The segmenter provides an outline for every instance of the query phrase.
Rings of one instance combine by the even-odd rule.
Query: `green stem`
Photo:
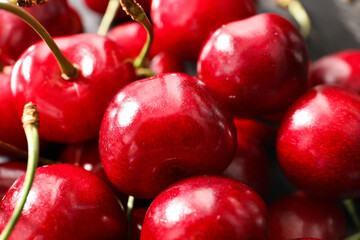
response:
[[[139,55],[135,58],[134,63],[135,68],[137,68],[144,67],[147,55],[150,49],[153,39],[153,28],[145,12],[141,6],[134,0],[119,0],[121,5],[126,13],[132,17],[132,19],[138,22],[146,29],[147,33],[147,39]]]
[[[143,78],[145,78],[155,76],[155,73],[148,68],[144,68],[140,67],[141,68],[136,68],[136,74],[138,79]]]
[[[345,199],[347,200],[343,200],[343,205],[344,205],[352,220],[358,231],[359,229],[360,231],[360,220],[358,215],[357,214],[355,205],[352,199]]]
[[[359,240],[360,238],[360,232],[359,232],[355,234],[344,239],[347,240]]]
[[[10,218],[6,226],[0,236],[0,240],[4,240],[8,239],[17,222],[20,217],[32,184],[35,174],[36,169],[38,164],[39,154],[39,146],[38,123],[38,113],[35,105],[29,102],[24,109],[23,120],[24,130],[27,138],[28,144],[28,148],[29,152],[27,168],[24,183],[18,201]]]
[[[102,36],[106,36],[115,17],[118,10],[120,6],[119,0],[109,0],[105,14],[104,14],[98,30],[97,34]]]
[[[65,57],[58,47],[55,42],[50,35],[46,30],[36,19],[23,9],[12,4],[6,3],[0,3],[0,9],[2,9],[12,13],[20,18],[35,30],[38,34],[45,42],[51,50],[57,61],[61,70],[63,78],[68,79],[74,78],[78,75],[78,71],[76,67]]]
[[[130,240],[131,234],[131,227],[132,215],[134,204],[135,198],[133,196],[129,196],[128,198],[127,207],[127,239]]]

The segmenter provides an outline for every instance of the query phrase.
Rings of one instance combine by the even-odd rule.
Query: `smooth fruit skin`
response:
[[[157,239],[178,240],[188,240],[192,239],[203,240],[233,240],[254,239],[258,240],[267,239],[267,209],[262,199],[250,188],[238,181],[220,176],[198,176],[186,179],[176,183],[165,190],[156,197],[150,206],[145,216],[141,236],[141,240],[153,240]]]
[[[178,74],[164,74],[134,82],[121,89],[110,104],[104,115],[100,131],[99,143],[100,157],[106,173],[111,181],[120,191],[138,198],[153,198],[161,191],[174,182],[190,175],[205,173],[219,173],[226,168],[234,155],[236,144],[236,131],[232,117],[213,96],[209,88],[197,78],[186,74],[176,73]]]
[[[360,96],[355,92],[347,89],[334,86],[327,86],[323,85],[311,89],[296,101],[286,114],[280,127],[277,142],[277,152],[279,164],[285,175],[296,187],[316,195],[332,198],[352,198],[360,196],[360,135],[358,134],[360,130]]]
[[[346,50],[327,55],[319,59],[312,64],[310,69],[309,86],[311,87],[322,84],[338,85],[347,88],[352,89],[360,93],[360,50],[353,49],[351,50]]]
[[[68,164],[56,164],[43,167],[39,167],[36,171],[36,176],[25,205],[21,216],[10,237],[10,240],[45,239],[61,240],[66,239],[83,240],[98,239],[125,239],[126,227],[125,215],[109,187],[99,178],[93,174],[81,168]],[[0,229],[2,230],[7,222],[19,197],[19,193],[24,181],[23,175],[11,188],[0,203]]]
[[[340,207],[334,202],[312,196],[303,192],[297,192],[282,197],[271,203],[268,210],[269,216],[269,240],[284,240],[300,238],[302,237],[306,239],[313,238],[317,238],[329,240],[340,240],[345,239],[346,233],[346,223],[345,216]]]
[[[27,165],[26,162],[16,161],[8,161],[6,162],[1,162],[0,165],[0,200],[2,199],[5,194],[14,182],[26,172]]]
[[[185,68],[182,61],[175,57],[170,54],[163,52],[161,52],[153,57],[150,62],[149,67],[150,70],[156,75],[167,73],[181,73],[181,72],[185,73]]]
[[[150,14],[154,27],[154,31],[164,51],[168,52],[183,60],[196,61],[201,48],[203,44],[210,34],[223,24],[233,21],[249,17],[256,13],[255,5],[252,0],[224,0],[220,1],[214,0],[194,0],[190,1],[174,0],[152,0]]]
[[[270,13],[263,13],[241,20],[232,22],[224,25],[211,35],[202,48],[197,65],[197,72],[199,77],[214,90],[219,97],[227,104],[235,116],[241,118],[257,117],[265,115],[275,114],[284,111],[306,90],[309,62],[308,52],[304,41],[298,30],[286,19],[278,15]]]
[[[73,79],[67,80],[62,77],[59,67],[54,57],[45,43],[41,41],[28,49],[15,64],[12,75],[11,86],[18,112],[20,115],[24,105],[31,101],[36,104],[40,114],[41,124],[39,131],[40,137],[49,141],[67,143],[78,142],[90,139],[97,138],[103,114],[111,100],[118,90],[136,78],[133,64],[127,61],[128,57],[126,53],[119,48],[117,44],[107,38],[92,34],[80,34],[56,38],[56,42],[66,57],[79,68],[79,75]]]
[[[68,5],[67,0],[51,0],[45,4],[31,8],[23,8],[38,20],[52,36],[58,36],[75,34],[83,31],[82,23],[78,13]],[[0,24],[0,52],[7,55],[15,60],[17,60],[21,53],[27,49],[28,47],[41,39],[35,31],[31,27],[18,17],[11,13],[1,10],[0,11],[0,22],[4,24]]]

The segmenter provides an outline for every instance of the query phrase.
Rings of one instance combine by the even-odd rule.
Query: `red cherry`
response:
[[[223,175],[240,181],[252,188],[263,197],[266,197],[269,191],[270,183],[270,161],[264,148],[257,139],[251,136],[247,135],[242,132],[242,127],[238,128],[238,124],[236,121],[237,139],[237,146],[235,155],[228,167],[224,170]]]
[[[289,110],[285,116],[279,130],[277,142],[277,152],[279,163],[285,175],[294,185],[303,190],[310,192],[315,195],[333,198],[351,198],[360,196],[360,135],[358,134],[360,130],[360,96],[353,91],[338,87],[332,86],[319,86],[309,91],[299,98]]]
[[[166,73],[185,72],[185,69],[183,64],[182,61],[167,53],[163,52],[161,52],[153,57],[149,65],[149,69],[156,75],[162,74]]]
[[[36,18],[49,32],[53,36],[69,35],[82,32],[83,30],[80,18],[77,12],[69,6],[66,0],[51,0],[45,4],[31,8],[23,8]],[[16,60],[21,54],[25,50],[31,45],[41,39],[34,31],[34,30],[16,16],[6,11],[0,10],[0,22],[4,24],[0,24],[0,52]]]
[[[348,88],[352,89],[360,93],[360,50],[346,50],[331,54],[323,57],[318,60],[312,64],[310,72],[309,83],[310,87],[321,84],[325,84],[338,85]]]
[[[143,223],[147,209],[147,208],[142,207],[140,208],[135,208],[132,210],[131,227],[131,235],[130,240],[140,240],[140,237]]]
[[[107,175],[114,185],[122,192],[140,198],[152,198],[169,185],[178,180],[190,175],[205,173],[219,173],[226,168],[234,155],[236,140],[236,133],[232,117],[223,108],[213,96],[210,90],[205,84],[195,77],[179,73],[159,75],[154,77],[136,81],[122,88],[113,99],[105,113],[101,126],[99,144],[101,160]]]
[[[224,0],[220,1],[214,0],[194,0],[190,1],[174,0],[153,0],[151,4],[151,10],[150,14],[154,27],[155,34],[158,39],[163,51],[168,52],[181,59],[196,61],[202,45],[209,36],[214,31],[223,24],[236,20],[250,17],[256,13],[255,5],[252,0]]]
[[[340,207],[333,202],[323,199],[311,196],[303,192],[298,192],[293,194],[287,195],[277,200],[270,205],[269,210],[269,240],[284,240],[308,237],[303,239],[319,238],[329,240],[337,240],[344,239],[346,235],[346,224],[345,216]]]
[[[113,41],[95,34],[79,34],[70,36],[55,38],[56,42],[66,57],[79,67],[79,75],[73,79],[65,80],[53,55],[44,41],[32,46],[22,55],[14,66],[11,85],[19,114],[25,104],[31,101],[36,103],[40,113],[41,125],[39,129],[40,136],[45,140],[57,142],[77,142],[98,137],[102,116],[111,99],[120,88],[135,79],[134,65],[126,61],[127,56]]]
[[[0,162],[0,199],[2,199],[5,194],[11,186],[18,178],[24,174],[25,174],[27,166],[26,162],[10,161],[6,161],[8,162]]]
[[[241,117],[258,117],[264,115],[274,114],[285,110],[306,90],[309,58],[304,40],[297,29],[287,19],[275,14],[265,13],[223,25],[211,36],[204,45],[197,64],[197,71],[200,78],[213,89],[220,98],[229,105],[234,115]]]
[[[170,240],[177,239],[218,240],[267,239],[267,220],[266,207],[262,199],[250,188],[238,181],[220,176],[196,176],[176,183],[158,195],[151,204],[146,214],[143,225],[141,236],[141,240],[164,239]]]
[[[15,240],[40,239],[78,239],[125,239],[126,228],[125,215],[121,209],[115,197],[108,186],[99,178],[93,174],[81,168],[68,164],[56,164],[43,167],[39,167],[36,171],[36,175],[23,211],[11,235],[11,239]],[[12,186],[0,203],[0,229],[2,230],[7,222],[19,197],[20,190],[23,185],[24,175]]]

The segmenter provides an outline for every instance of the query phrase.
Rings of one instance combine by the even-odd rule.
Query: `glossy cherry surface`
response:
[[[262,198],[250,188],[238,181],[228,178],[217,176],[196,176],[176,183],[165,190],[156,197],[150,206],[146,214],[143,225],[141,236],[141,240],[164,239],[170,240],[181,239],[218,240],[267,239],[267,210]]]
[[[321,84],[337,85],[352,89],[360,93],[360,67],[359,63],[360,59],[360,50],[354,50],[346,50],[338,52],[322,57],[312,64],[310,71],[309,83],[310,87]]]
[[[67,0],[51,0],[45,4],[31,8],[23,8],[32,15],[44,26],[51,36],[57,36],[74,34],[82,32],[83,28],[81,20],[77,12],[68,5]],[[0,22],[4,24],[0,24],[0,52],[1,52],[16,60],[21,54],[25,50],[34,43],[41,40],[37,33],[21,19],[11,13],[1,10],[0,11]]]
[[[40,113],[41,125],[39,129],[40,136],[44,139],[56,142],[78,142],[89,139],[96,138],[98,135],[103,113],[112,98],[119,89],[136,78],[133,65],[125,60],[129,58],[126,53],[119,48],[117,44],[106,38],[93,34],[80,34],[56,38],[56,42],[64,54],[72,63],[77,65],[79,70],[78,76],[69,80],[63,78],[57,62],[45,42],[40,42],[27,50],[15,64],[12,75],[11,86],[18,112],[20,115],[24,105],[31,101],[36,104]]]
[[[219,173],[226,168],[234,155],[236,144],[236,132],[232,117],[213,96],[209,88],[197,78],[186,74],[161,74],[154,77],[136,81],[122,88],[113,99],[105,113],[100,130],[99,146],[101,159],[106,173],[114,185],[122,192],[141,198],[153,198],[166,187],[178,180],[190,175],[205,173]]]
[[[214,31],[223,24],[236,20],[250,17],[256,13],[255,5],[252,0],[224,0],[220,1],[214,0],[194,0],[190,1],[174,0],[153,0],[151,4],[151,10],[150,14],[154,27],[155,34],[158,39],[163,50],[170,53],[179,58],[189,60],[196,61],[202,45],[209,36]]]
[[[43,167],[39,167],[36,171],[35,179],[25,205],[21,216],[10,237],[11,240],[44,239],[78,239],[125,239],[126,229],[126,224],[125,215],[109,187],[99,178],[93,174],[81,168],[68,164],[56,164]],[[24,175],[10,189],[0,203],[0,229],[2,230],[7,222],[19,197],[19,193],[24,181]]]
[[[284,240],[300,238],[317,238],[329,240],[340,240],[345,238],[346,234],[346,229],[345,216],[340,207],[333,202],[323,199],[314,197],[303,192],[298,192],[281,197],[271,204],[268,210],[269,216],[269,240]]]
[[[161,52],[153,57],[150,62],[149,67],[150,70],[156,75],[167,73],[178,73],[185,72],[185,68],[182,61],[175,57],[170,54],[163,52]]]
[[[235,155],[233,159],[229,165],[224,171],[222,175],[235,179],[244,183],[259,193],[262,197],[266,197],[269,191],[270,185],[270,160],[262,144],[255,138],[249,135],[246,135],[246,131],[243,132],[242,126],[238,127],[238,123],[236,120],[237,140],[237,146]]]
[[[0,200],[2,199],[5,194],[14,182],[26,172],[27,165],[26,162],[14,161],[8,161],[6,162],[1,162],[0,165]]]
[[[202,48],[197,65],[198,76],[215,91],[218,96],[230,107],[234,115],[238,117],[255,117],[277,113],[285,110],[306,90],[309,60],[306,44],[298,30],[286,19],[278,15],[270,13],[264,13],[224,25],[211,35]]]
[[[286,177],[297,187],[317,195],[325,196],[331,198],[351,198],[360,196],[360,135],[358,134],[360,130],[360,97],[357,93],[347,89],[333,86],[319,86],[309,91],[297,100],[295,104],[291,107],[285,116],[279,130],[277,142],[277,152],[279,163]]]

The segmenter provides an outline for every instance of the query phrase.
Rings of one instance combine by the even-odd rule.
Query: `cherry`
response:
[[[334,86],[322,86],[311,89],[296,101],[286,114],[280,127],[277,142],[277,152],[279,163],[286,177],[297,187],[313,194],[331,198],[351,198],[360,196],[360,163],[359,159],[360,153],[360,137],[358,133],[360,130],[360,97],[357,93],[350,90]]]
[[[255,5],[252,0],[224,0],[220,1],[214,0],[195,0],[189,1],[175,0],[152,0],[150,14],[154,27],[155,34],[163,51],[168,52],[177,57],[186,60],[196,61],[202,45],[209,36],[214,31],[223,24],[236,20],[250,17],[256,13]]]
[[[166,73],[185,72],[185,69],[183,63],[177,58],[171,55],[164,52],[161,52],[153,57],[151,60],[149,65],[149,69],[156,75]]]
[[[319,238],[329,240],[337,240],[344,239],[346,235],[346,227],[345,216],[340,207],[334,202],[312,196],[303,192],[298,192],[281,197],[274,201],[270,206],[268,210],[269,216],[269,240],[283,240],[294,239],[304,237]]]
[[[312,64],[310,71],[309,83],[310,87],[321,84],[325,84],[338,85],[348,88],[352,89],[360,93],[360,67],[359,63],[360,59],[360,50],[354,50],[346,50],[334,53],[323,57],[318,60]]]
[[[82,32],[83,30],[82,23],[77,12],[68,5],[67,0],[51,0],[45,4],[31,8],[23,8],[36,18],[49,32],[53,36],[68,35]],[[25,23],[20,19],[12,14],[2,10],[0,10],[0,22],[4,23],[0,25],[0,52],[16,60],[21,54],[25,50],[34,43],[42,39]]]
[[[137,207],[132,210],[131,227],[131,229],[130,240],[140,240],[140,238],[143,222],[147,209],[148,208],[142,207]]]
[[[156,239],[186,239],[211,240],[230,239],[234,240],[247,239],[267,239],[267,218],[266,207],[262,199],[250,188],[238,181],[232,179],[219,176],[197,176],[191,178],[185,179],[172,185],[157,196],[151,204],[146,213],[141,234],[141,239],[147,240]]]
[[[0,198],[1,200],[7,191],[15,181],[16,180],[26,172],[26,162],[14,161],[8,161],[4,162],[0,162]]]
[[[227,167],[235,152],[236,134],[232,117],[213,96],[211,90],[197,78],[186,74],[176,73],[172,74],[165,74],[137,81],[127,85],[118,92],[106,110],[100,129],[99,148],[101,160],[106,173],[111,181],[120,191],[138,198],[153,198],[166,187],[178,180],[190,175],[205,173],[219,173]]]
[[[126,62],[127,56],[125,52],[120,50],[117,44],[106,38],[93,34],[80,34],[76,35],[55,38],[56,42],[64,54],[78,66],[79,74],[69,80],[64,79],[55,59],[45,42],[39,42],[27,50],[19,59],[14,66],[11,84],[18,112],[26,102],[32,101],[37,103],[42,123],[39,130],[41,138],[56,142],[78,142],[97,137],[99,132],[102,115],[114,94],[123,86],[135,79],[134,67],[130,62]]]
[[[296,28],[286,19],[278,15],[270,13],[264,13],[224,25],[211,35],[201,51],[197,65],[198,76],[215,91],[218,96],[229,106],[235,116],[243,118],[274,114],[285,111],[306,89],[308,72],[309,58],[305,42]]]
[[[99,178],[93,174],[81,168],[68,164],[55,164],[37,168],[34,181],[21,216],[11,235],[11,239],[19,239],[23,240],[30,239],[117,239],[125,238],[126,228],[125,215],[112,192],[110,188]],[[3,199],[0,203],[0,229],[3,229],[19,197],[19,193],[24,181],[24,177],[21,177],[9,190]]]
[[[249,135],[244,134],[242,126],[238,127],[238,121],[236,121],[237,139],[237,146],[235,155],[228,167],[224,170],[223,175],[240,181],[244,183],[259,193],[262,197],[266,197],[269,191],[270,183],[270,161],[264,148],[260,142],[255,138]]]

